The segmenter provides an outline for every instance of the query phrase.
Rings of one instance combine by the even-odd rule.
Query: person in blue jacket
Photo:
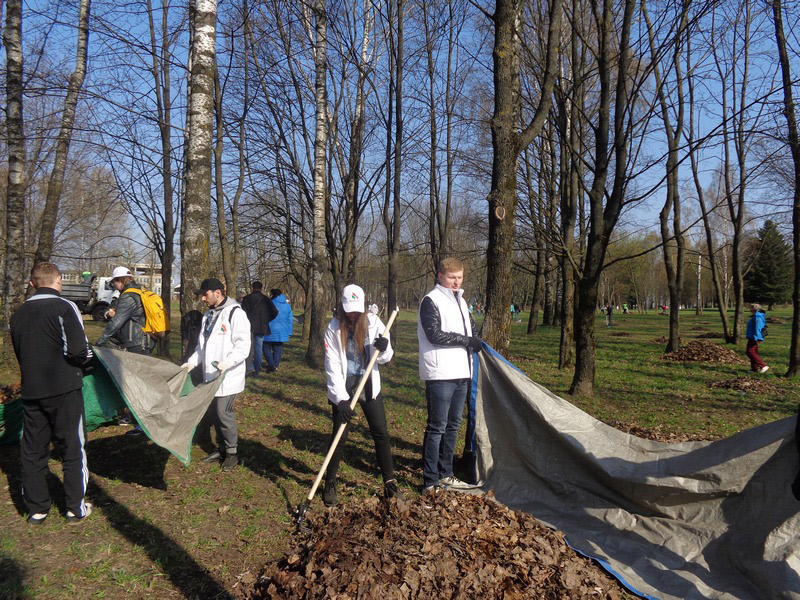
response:
[[[273,372],[278,369],[281,359],[282,349],[283,343],[288,342],[293,332],[293,321],[294,319],[290,303],[280,289],[275,288],[270,291],[270,296],[274,304],[278,311],[278,316],[273,319],[270,323],[270,334],[264,336],[263,343],[263,354],[267,361],[267,372]]]
[[[766,325],[765,313],[759,304],[750,304],[750,310],[752,315],[747,324],[746,334],[747,340],[746,353],[750,360],[752,371],[762,373],[766,372],[769,368],[760,357],[758,353],[759,342],[764,340],[764,329]]]

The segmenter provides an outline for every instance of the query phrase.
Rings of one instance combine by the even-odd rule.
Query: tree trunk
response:
[[[520,0],[498,0],[493,18],[495,31],[493,56],[494,92],[494,110],[491,123],[493,154],[491,189],[489,195],[489,230],[487,256],[487,309],[483,332],[487,342],[502,354],[507,355],[510,341],[510,312],[512,277],[513,248],[517,199],[516,194],[518,157],[521,151],[531,143],[542,129],[551,106],[557,63],[557,46],[560,36],[561,0],[551,0],[548,13],[549,20],[547,36],[545,68],[540,97],[530,124],[519,133],[518,128],[521,113],[520,96],[520,29],[521,9]]]
[[[35,254],[34,263],[49,261],[53,250],[56,223],[66,170],[67,157],[72,135],[78,96],[84,80],[86,70],[88,37],[88,24],[90,8],[90,0],[80,0],[78,24],[78,32],[75,69],[70,77],[63,109],[59,134],[56,146],[54,162],[48,185],[45,206],[43,210],[38,244]]]
[[[22,39],[22,0],[9,0],[6,4],[7,17],[3,40],[6,52],[6,124],[8,155],[8,169],[6,199],[6,210],[3,295],[2,299],[3,303],[0,344],[6,339],[7,327],[12,313],[21,296],[25,285],[24,226],[25,167],[26,161],[23,109],[23,62]]]
[[[403,33],[405,0],[396,0],[397,18],[397,33],[396,46],[394,100],[395,108],[394,172],[393,181],[393,209],[391,221],[391,238],[392,242],[389,255],[387,302],[387,315],[391,313],[398,305],[399,251],[401,216],[401,181],[403,130],[404,124],[402,86],[404,74],[404,38]],[[398,343],[398,338],[395,332],[393,342]]]
[[[184,209],[181,248],[181,313],[185,314],[197,306],[195,292],[204,278],[209,276],[209,251],[211,186],[212,182],[211,163],[214,109],[214,74],[217,0],[193,0],[193,22],[190,55],[191,94],[188,115],[188,148],[186,160]]]
[[[314,368],[322,368],[324,364],[324,336],[326,308],[324,302],[324,276],[327,259],[326,248],[327,160],[326,155],[328,130],[327,123],[327,87],[326,83],[327,63],[327,18],[324,0],[316,0],[313,5],[316,38],[314,47],[315,73],[315,130],[313,180],[313,272],[311,280],[311,319],[306,359],[307,364]]]
[[[792,377],[797,376],[800,372],[800,139],[792,90],[792,80],[786,42],[784,33],[781,4],[781,0],[773,0],[772,4],[776,39],[779,53],[783,90],[784,112],[787,122],[789,144],[793,162],[794,184],[792,213],[793,235],[794,279],[793,292],[793,315],[790,344],[789,365],[786,375]]]

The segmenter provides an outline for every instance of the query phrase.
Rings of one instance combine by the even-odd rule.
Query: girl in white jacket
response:
[[[325,365],[327,378],[328,396],[332,411],[333,429],[332,440],[342,423],[348,424],[327,469],[323,494],[323,500],[327,507],[337,503],[336,486],[336,477],[343,447],[350,429],[350,422],[354,414],[349,405],[373,353],[380,352],[360,399],[359,403],[366,417],[375,446],[376,455],[384,483],[385,495],[390,498],[400,495],[394,473],[390,440],[387,429],[384,404],[380,392],[380,376],[377,364],[386,364],[394,354],[388,339],[382,336],[385,326],[376,315],[364,311],[364,291],[358,285],[349,285],[344,288],[335,318],[328,325],[325,335]]]

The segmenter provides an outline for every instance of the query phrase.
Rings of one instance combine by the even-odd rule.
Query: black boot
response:
[[[398,486],[396,479],[390,479],[384,483],[384,490],[386,498],[396,498],[401,500],[405,500],[405,498]]]
[[[336,478],[334,477],[326,480],[323,491],[323,501],[326,507],[331,507],[337,505]]]

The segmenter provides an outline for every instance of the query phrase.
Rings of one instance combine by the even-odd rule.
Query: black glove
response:
[[[346,401],[338,404],[337,407],[338,414],[340,415],[345,422],[350,423],[356,413],[350,408],[350,401]]]
[[[477,337],[470,337],[468,340],[468,347],[474,352],[480,352],[482,349],[482,340]]]
[[[389,343],[389,338],[384,338],[381,334],[374,340],[373,345],[375,349],[382,353],[386,351],[388,347]]]

